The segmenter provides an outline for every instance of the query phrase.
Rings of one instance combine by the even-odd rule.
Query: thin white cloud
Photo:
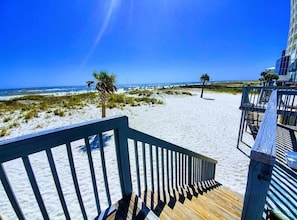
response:
[[[111,0],[110,3],[110,4],[105,14],[104,20],[101,27],[100,28],[97,35],[96,34],[96,38],[94,42],[94,43],[90,49],[88,53],[83,61],[81,66],[84,66],[86,62],[87,62],[89,58],[93,53],[96,48],[100,42],[110,23],[112,17],[116,10],[116,9],[120,2],[120,0]]]

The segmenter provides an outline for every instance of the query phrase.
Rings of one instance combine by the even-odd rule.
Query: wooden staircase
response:
[[[213,180],[211,180],[196,184],[190,187],[178,188],[178,190],[170,190],[170,192],[162,193],[147,191],[143,193],[140,197],[134,194],[133,194],[122,199],[114,205],[114,209],[112,213],[105,218],[110,219],[186,219],[240,219],[243,205],[243,196],[225,187]]]

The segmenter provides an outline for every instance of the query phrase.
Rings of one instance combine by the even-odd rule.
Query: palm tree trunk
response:
[[[102,118],[106,117],[106,106],[105,102],[103,103],[102,101]]]
[[[102,107],[101,105],[102,109],[102,118],[106,117],[106,94],[103,92],[102,91],[101,98],[101,103]]]
[[[204,86],[205,82],[203,82],[201,93],[200,99],[201,98],[203,98],[203,94]]]

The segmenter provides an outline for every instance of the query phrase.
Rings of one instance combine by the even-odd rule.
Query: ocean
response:
[[[88,88],[87,85],[81,85],[77,86],[62,86],[44,87],[22,88],[4,89],[0,89],[0,100],[3,99],[8,99],[10,98],[22,96],[29,95],[62,94],[73,93],[77,93],[90,91],[96,89],[94,88]],[[193,85],[197,85],[201,83],[199,82],[181,82],[179,83],[155,83],[133,84],[122,84],[116,85],[119,91],[125,91],[133,89],[143,89],[169,87],[180,86]]]

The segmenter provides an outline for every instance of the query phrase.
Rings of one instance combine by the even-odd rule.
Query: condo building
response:
[[[292,61],[296,59],[297,45],[297,0],[291,0],[290,9],[291,7],[290,14],[290,24],[288,36],[287,46],[286,51],[286,55],[290,55]]]
[[[275,69],[275,73],[279,75],[279,81],[288,82],[294,82],[296,81],[297,61],[297,0],[291,0],[290,5],[290,21],[288,37],[286,50],[282,52],[282,56],[276,61]]]

